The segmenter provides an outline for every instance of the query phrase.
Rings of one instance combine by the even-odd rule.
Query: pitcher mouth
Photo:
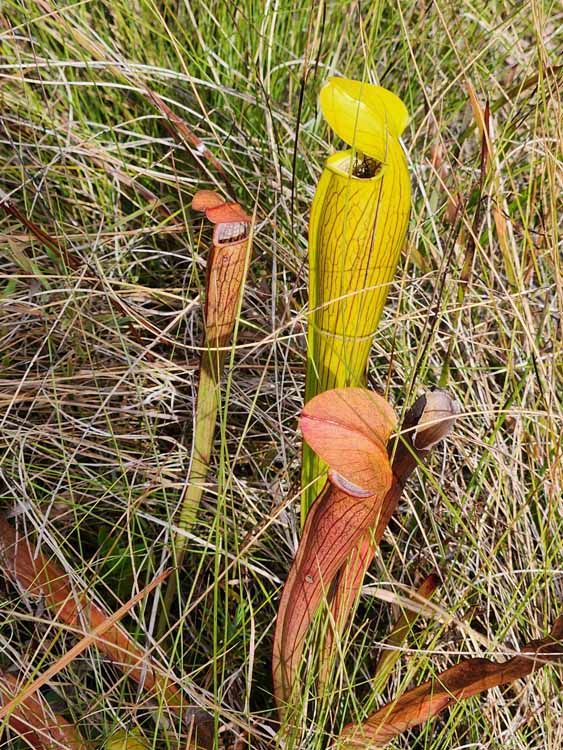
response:
[[[248,239],[248,232],[249,224],[246,222],[228,222],[224,223],[218,223],[215,228],[213,235],[213,244],[220,246],[226,246],[239,243]]]
[[[372,157],[351,149],[345,151],[337,152],[327,159],[326,167],[334,173],[345,176],[351,179],[361,181],[374,181],[381,178],[385,168],[385,164]]]

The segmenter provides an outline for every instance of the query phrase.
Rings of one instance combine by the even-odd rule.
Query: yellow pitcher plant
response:
[[[309,233],[309,314],[306,402],[322,391],[334,388],[365,385],[369,352],[405,238],[411,205],[410,181],[405,154],[399,139],[408,121],[408,110],[398,97],[382,87],[347,79],[331,78],[320,93],[320,107],[326,120],[335,133],[352,147],[328,158],[317,188],[311,210]],[[302,522],[325,481],[326,467],[309,447],[304,445],[302,471]]]

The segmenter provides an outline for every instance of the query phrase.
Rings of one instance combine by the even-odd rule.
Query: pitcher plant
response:
[[[324,390],[349,386],[365,386],[369,352],[405,238],[411,205],[410,183],[405,154],[399,139],[408,121],[408,113],[401,99],[382,87],[347,79],[331,78],[320,93],[320,107],[328,124],[351,148],[329,156],[318,184],[311,210],[309,233],[309,306],[306,402]],[[302,481],[302,522],[325,481],[326,467],[306,444],[303,450]]]

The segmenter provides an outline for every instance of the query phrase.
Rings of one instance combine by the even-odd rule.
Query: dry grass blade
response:
[[[163,114],[167,121],[171,134],[182,142],[192,147],[196,153],[203,155],[221,175],[230,189],[230,185],[228,179],[222,164],[189,127],[186,122],[169,107],[156,92],[145,86],[146,95],[149,99],[159,111]]]
[[[11,729],[34,750],[84,750],[88,746],[81,737],[77,729],[62,716],[52,711],[40,694],[29,695],[24,699],[18,699],[23,684],[13,675],[0,671],[0,708],[8,704],[13,704],[13,708],[7,717],[7,722]]]
[[[59,260],[63,260],[70,268],[75,269],[79,267],[81,261],[77,256],[70,252],[63,244],[46,232],[34,222],[9,198],[0,189],[0,207],[19,221],[22,225],[26,227],[37,240],[46,246],[57,256]]]
[[[407,639],[418,616],[417,612],[404,607],[393,629],[384,641],[381,655],[376,668],[373,681],[378,691],[382,690],[388,679],[394,666],[401,655],[400,647]],[[439,584],[439,577],[433,573],[426,577],[417,590],[413,599],[416,603],[430,599]]]
[[[463,661],[416,688],[405,693],[396,700],[379,709],[362,724],[350,724],[346,726],[334,746],[341,750],[352,750],[356,748],[380,748],[386,745],[399,734],[428,720],[455,702],[525,677],[552,662],[563,659],[563,616],[556,620],[549,636],[531,642],[525,646],[520,654],[504,662],[496,663],[484,658],[474,658]]]
[[[140,665],[139,653],[132,653],[130,649],[132,645],[129,638],[125,639],[116,634],[118,621],[134,606],[163,581],[170,572],[166,571],[159,575],[148,585],[111,615],[104,614],[102,610],[95,608],[96,616],[91,622],[91,631],[86,635],[61,658],[10,701],[0,709],[0,719],[8,715],[20,702],[25,700],[32,695],[75,659],[91,645],[96,645],[99,650],[119,665],[118,659],[124,652],[126,661],[131,661],[135,665],[133,672],[140,676],[142,671]],[[180,704],[176,703],[170,706],[177,710]]]

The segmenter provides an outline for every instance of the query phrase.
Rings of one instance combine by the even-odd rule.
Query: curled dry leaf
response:
[[[7,719],[8,724],[16,734],[35,750],[84,750],[86,746],[77,729],[62,716],[52,711],[39,692],[22,700],[9,715]],[[25,683],[17,679],[14,675],[6,673],[0,671],[0,707],[12,701],[18,694]]]
[[[428,720],[457,701],[474,696],[484,691],[521,679],[552,662],[563,660],[563,617],[559,617],[555,622],[550,635],[545,638],[532,641],[524,647],[520,654],[503,662],[497,663],[484,658],[474,658],[465,660],[438,675],[434,678],[407,692],[394,701],[387,704],[373,714],[362,724],[350,724],[346,726],[334,745],[335,750],[373,750],[384,747],[397,735]]]
[[[42,597],[54,620],[88,633],[103,625],[111,616],[106,610],[91,600],[85,591],[77,591],[64,571],[40,551],[36,554],[25,537],[19,536],[9,522],[0,517],[0,564],[6,575],[32,596]],[[180,691],[172,682],[167,670],[158,666],[148,652],[134,641],[123,627],[116,623],[105,630],[104,635],[95,641],[99,651],[148,692],[164,702],[171,710],[180,711],[182,702]]]
[[[383,398],[360,389],[341,389],[322,393],[304,407],[301,423],[304,437],[339,474],[353,487],[353,491],[346,491],[329,480],[308,514],[302,538],[283,591],[279,607],[274,640],[273,669],[275,694],[280,713],[294,699],[298,686],[298,673],[307,630],[323,600],[327,600],[333,580],[360,539],[376,523],[383,499],[391,484],[392,476],[385,445],[395,424],[394,412]],[[373,494],[364,495],[366,489]]]

